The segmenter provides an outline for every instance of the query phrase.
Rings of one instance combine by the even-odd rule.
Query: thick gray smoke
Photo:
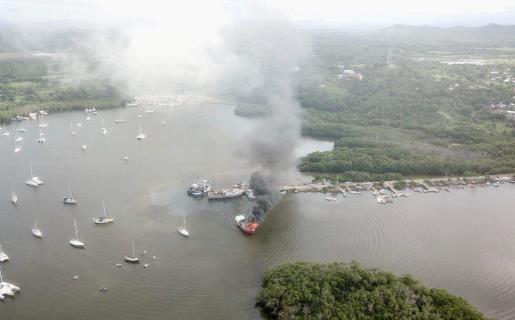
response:
[[[253,84],[244,86],[247,91],[239,92],[243,97],[268,106],[271,111],[270,115],[262,120],[250,137],[250,148],[249,155],[251,162],[260,169],[251,175],[250,185],[258,199],[252,213],[258,220],[263,221],[267,212],[281,199],[277,184],[281,175],[295,166],[294,152],[300,137],[300,107],[294,96],[295,88],[295,78],[300,66],[309,53],[309,47],[302,34],[283,21],[267,21],[261,24],[255,23],[239,28],[236,43],[240,45],[236,51],[241,60],[253,70],[252,77],[240,83]]]

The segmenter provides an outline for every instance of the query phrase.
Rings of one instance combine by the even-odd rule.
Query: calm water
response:
[[[26,130],[22,153],[14,154],[14,136],[0,138],[0,242],[12,260],[2,266],[6,279],[21,286],[22,294],[0,304],[0,319],[122,319],[257,319],[260,315],[253,302],[264,270],[269,266],[302,259],[317,261],[346,261],[356,259],[367,265],[381,267],[399,274],[411,273],[431,286],[445,288],[468,299],[489,316],[501,319],[515,319],[515,216],[513,212],[515,186],[505,184],[496,189],[463,190],[440,194],[426,194],[400,199],[391,205],[378,206],[370,194],[351,196],[329,204],[321,194],[289,194],[270,213],[266,222],[253,237],[244,237],[233,225],[234,216],[248,210],[253,204],[243,199],[216,203],[188,198],[184,189],[197,177],[206,177],[221,187],[249,177],[253,168],[246,158],[247,141],[255,121],[235,117],[230,106],[203,105],[144,113],[141,122],[148,139],[137,142],[138,115],[145,108],[104,111],[87,123],[79,111],[48,116],[47,144],[36,144],[38,132],[35,122],[20,123]],[[114,267],[130,250],[133,239],[138,252],[144,249],[149,252],[140,258],[151,266],[123,264],[121,268]],[[87,246],[86,250],[72,249],[67,242],[73,235],[73,217],[78,218],[80,233]],[[116,221],[113,225],[93,226],[92,217],[101,215],[103,198]],[[46,184],[35,191],[23,184],[29,174],[29,162]],[[332,144],[305,139],[298,151],[298,155],[314,150],[330,149]],[[37,211],[45,239],[34,239],[30,232]],[[70,185],[79,204],[75,207],[66,207],[61,202]],[[181,238],[176,231],[185,213],[191,239]],[[70,136],[70,121],[83,123],[76,136]],[[16,207],[9,202],[11,189],[15,188],[20,200]],[[307,179],[293,170],[287,179],[291,182]],[[100,135],[103,118],[108,131],[107,136]],[[127,124],[115,125],[116,118],[126,118]],[[98,287],[108,287],[107,295],[98,291]],[[126,152],[130,158],[127,164],[121,159]],[[89,145],[86,153],[80,150],[82,144]],[[7,127],[12,133],[16,124]]]

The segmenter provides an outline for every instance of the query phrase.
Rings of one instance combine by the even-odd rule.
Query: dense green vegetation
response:
[[[25,115],[30,112],[36,111],[41,109],[55,111],[92,107],[101,108],[120,106],[122,98],[116,89],[105,79],[99,79],[75,78],[64,70],[64,62],[56,59],[26,55],[21,53],[8,53],[0,56],[0,121],[6,121],[17,115]]]
[[[403,319],[485,319],[483,315],[467,303],[464,299],[452,295],[441,289],[431,289],[426,287],[418,281],[409,276],[397,277],[393,274],[374,269],[367,269],[354,262],[347,264],[340,263],[326,264],[320,264],[299,262],[280,266],[273,268],[266,273],[263,280],[261,292],[257,295],[257,305],[262,309],[265,316],[275,319],[386,319],[398,320]]]
[[[506,119],[506,110],[515,110],[515,84],[511,81],[515,76],[515,35],[502,27],[497,35],[496,26],[474,29],[415,28],[396,26],[387,31],[359,35],[340,32],[319,32],[313,35],[314,58],[306,64],[299,75],[298,99],[307,111],[303,128],[304,135],[335,141],[335,151],[312,154],[302,159],[299,165],[301,171],[324,173],[337,173],[352,181],[375,180],[387,180],[392,177],[424,175],[428,176],[493,174],[515,172],[515,121]],[[337,76],[348,68],[363,74],[363,80],[343,80]],[[478,59],[489,64],[459,64],[463,60],[474,61]],[[501,102],[505,103],[502,108],[489,108]]]

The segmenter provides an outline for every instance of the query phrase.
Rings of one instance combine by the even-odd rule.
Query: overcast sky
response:
[[[262,19],[264,11],[271,15],[279,16],[300,23],[316,26],[382,26],[399,23],[408,24],[447,25],[480,25],[490,23],[510,24],[515,22],[515,0],[361,0],[357,1],[337,0],[185,0],[178,1],[167,0],[0,0],[0,21],[9,22],[39,22],[68,20],[95,23],[115,23],[128,19],[163,19],[169,17],[173,19],[191,19],[199,22],[205,19],[222,23],[231,16],[244,19],[252,17],[257,11]]]

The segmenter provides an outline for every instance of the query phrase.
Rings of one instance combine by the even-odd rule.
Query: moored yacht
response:
[[[106,209],[105,201],[103,199],[103,208],[104,212],[103,216],[98,217],[94,217],[93,220],[95,224],[106,224],[114,222],[114,218],[108,216],[108,213]]]
[[[139,128],[138,135],[136,137],[137,140],[142,140],[146,138],[146,134],[142,133],[141,125],[141,121],[139,124]]]
[[[35,237],[40,238],[44,237],[43,236],[43,234],[39,227],[37,217],[36,218],[35,223],[33,227],[32,228],[32,233]]]
[[[65,204],[76,205],[77,203],[78,202],[74,199],[72,191],[70,186],[69,191],[70,195],[68,197],[64,197],[63,202]]]
[[[0,244],[0,261],[1,263],[9,261],[9,257],[2,249],[2,248]]]
[[[75,236],[75,238],[71,239],[69,242],[71,246],[76,248],[83,249],[85,248],[85,244],[80,239],[79,241],[79,236],[78,232],[77,223],[76,219],[74,217]]]
[[[128,255],[124,257],[124,260],[129,263],[138,263],[140,262],[139,258],[135,255],[135,251],[134,240],[132,243],[132,255]]]

